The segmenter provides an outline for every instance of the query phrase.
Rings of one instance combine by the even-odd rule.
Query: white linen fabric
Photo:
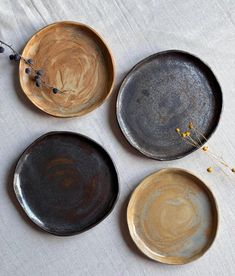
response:
[[[210,147],[217,153],[222,155],[226,161],[235,166],[235,13],[235,1],[231,0],[189,0],[185,1],[155,0],[88,0],[84,1],[60,0],[37,1],[33,0],[0,0],[0,38],[11,44],[20,51],[31,36],[39,29],[52,22],[66,20],[77,21],[90,25],[103,37],[111,49],[115,58],[117,72],[115,88],[111,97],[98,109],[80,118],[64,119],[54,118],[39,111],[26,99],[19,85],[17,65],[11,64],[7,55],[0,55],[0,224],[0,275],[30,275],[103,275],[115,275],[119,276],[130,275],[148,275],[233,276],[235,270],[235,175],[229,178],[219,171],[211,174],[206,173],[206,167],[214,166],[206,155],[198,151],[180,160],[167,162],[159,162],[144,157],[131,147],[120,132],[115,116],[115,103],[119,85],[123,77],[137,62],[151,54],[168,49],[180,49],[196,55],[209,64],[221,84],[224,97],[224,110],[218,129],[209,142]],[[38,137],[51,130],[65,130],[77,132],[87,135],[102,145],[111,155],[117,167],[120,180],[120,197],[115,209],[105,220],[94,228],[84,233],[70,237],[57,237],[43,232],[34,227],[19,206],[12,190],[12,175],[16,160],[25,148]],[[140,253],[130,238],[126,224],[126,204],[131,192],[141,180],[149,174],[164,167],[178,167],[190,170],[203,179],[211,188],[217,200],[220,213],[220,224],[218,236],[212,247],[204,256],[193,263],[181,266],[164,265],[150,260]]]

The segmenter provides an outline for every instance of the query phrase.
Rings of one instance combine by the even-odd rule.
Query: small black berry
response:
[[[3,53],[5,49],[1,46],[0,47],[0,53]]]
[[[37,87],[40,87],[41,85],[41,81],[38,79],[36,79],[35,83]]]
[[[33,64],[33,60],[32,59],[28,59],[27,62],[28,64],[32,65]]]
[[[26,74],[30,74],[31,73],[31,69],[30,68],[26,68],[25,71]]]
[[[15,57],[14,54],[10,54],[12,55],[9,55],[9,59],[12,60],[14,60]]]
[[[43,74],[43,70],[39,69],[41,70],[37,70],[36,73],[37,75],[42,76]]]
[[[53,88],[52,90],[54,94],[56,94],[60,91],[56,88]]]
[[[14,56],[14,60],[17,61],[19,61],[21,58],[19,54],[15,54]]]
[[[39,75],[35,75],[34,78],[36,80],[40,80],[41,76]]]

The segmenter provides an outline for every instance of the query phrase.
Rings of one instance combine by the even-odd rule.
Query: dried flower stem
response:
[[[223,165],[231,170],[233,169],[231,168],[230,168],[228,164],[220,157],[212,152],[208,149],[206,152],[207,153],[212,155],[213,157],[213,158],[217,159],[217,161],[221,163]],[[207,143],[208,141],[204,135],[202,134],[203,133],[196,128],[194,126],[193,129],[195,132],[195,133],[199,133],[203,138]]]
[[[227,174],[221,166],[222,165],[227,168],[234,173],[235,172],[235,168],[231,168],[224,160],[223,158],[217,155],[210,151],[209,150],[208,146],[206,146],[202,147],[203,143],[201,137],[202,137],[205,142],[209,142],[208,141],[201,131],[199,130],[190,122],[189,125],[189,129],[192,130],[195,135],[196,138],[192,137],[190,131],[182,132],[181,133],[179,128],[176,128],[176,131],[179,135],[183,141],[192,146],[202,150],[203,152],[207,153],[208,157],[214,162],[217,161],[219,166],[225,175],[228,176]],[[214,170],[210,167],[206,170],[210,173]]]
[[[195,147],[195,144],[190,142],[188,139],[181,137],[181,139],[189,145],[191,145]]]
[[[218,165],[223,173],[224,174],[226,174],[224,175],[230,178],[230,175],[227,174],[224,169],[219,163]],[[214,164],[215,162],[215,161],[211,155],[207,154],[207,156],[211,159]]]
[[[8,44],[1,40],[0,39],[0,44],[7,46],[8,48],[12,50],[13,53],[17,53],[12,47],[12,46]]]
[[[197,148],[200,148],[200,146],[191,136],[191,134],[188,138],[194,143]]]
[[[59,93],[57,92],[64,93],[65,91],[60,90],[47,83],[41,76],[42,74],[42,70],[40,69],[38,69],[33,66],[33,62],[31,59],[27,59],[17,52],[12,46],[5,42],[1,40],[0,41],[0,45],[3,45],[10,49],[14,55],[10,55],[10,59],[15,59],[15,61],[22,60],[23,60],[26,65],[30,67],[25,69],[27,70],[27,69],[29,70],[25,73],[29,74],[33,73],[34,81],[35,79],[36,86],[40,87],[41,85],[49,89],[55,94]],[[41,71],[41,72],[39,75],[38,72]],[[30,68],[31,70],[28,69]]]
[[[209,141],[207,139],[199,129],[194,127],[193,125],[192,128],[195,132],[196,133],[202,136],[203,139],[207,142]]]
[[[197,131],[193,126],[192,129],[193,130],[195,135],[198,140],[200,145],[202,146],[203,143],[202,142],[200,138],[200,133],[199,135]],[[205,141],[207,141],[206,139]]]

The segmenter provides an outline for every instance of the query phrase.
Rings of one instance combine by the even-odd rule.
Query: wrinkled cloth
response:
[[[180,160],[168,162],[159,162],[145,158],[130,146],[119,129],[115,115],[115,101],[120,83],[125,75],[137,62],[151,54],[168,49],[180,49],[194,54],[210,65],[222,87],[224,98],[224,110],[219,126],[209,143],[214,152],[221,154],[228,163],[235,166],[235,4],[234,0],[189,0],[185,1],[157,0],[91,0],[87,1],[57,0],[44,1],[26,0],[0,0],[0,38],[14,46],[20,52],[29,38],[39,29],[52,22],[66,20],[77,21],[90,25],[103,37],[112,51],[116,62],[116,84],[112,96],[98,109],[80,118],[64,119],[54,118],[41,112],[26,99],[19,85],[17,65],[9,61],[7,55],[0,54],[0,192],[0,275],[31,275],[103,275],[113,275],[122,276],[126,275],[203,276],[211,275],[228,276],[234,275],[235,267],[235,240],[234,236],[235,224],[235,186],[234,179],[225,176],[221,171],[208,174],[206,168],[215,164],[203,153],[198,151]],[[87,135],[102,145],[111,155],[116,165],[120,180],[120,198],[113,212],[102,222],[94,228],[80,235],[64,238],[53,236],[35,228],[19,206],[12,189],[12,176],[16,160],[27,146],[43,134],[53,130],[69,130]],[[144,257],[132,242],[126,224],[126,206],[130,193],[142,179],[151,173],[163,167],[178,167],[190,170],[203,179],[211,188],[217,200],[220,213],[220,224],[218,235],[212,247],[203,257],[192,263],[182,266],[168,266],[156,263]]]

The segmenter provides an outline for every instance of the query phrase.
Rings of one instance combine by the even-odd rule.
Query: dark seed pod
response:
[[[1,46],[0,47],[0,53],[3,53],[5,49]]]
[[[41,87],[41,82],[38,78],[35,82],[35,83],[37,87]]]
[[[12,55],[9,55],[9,59],[12,60],[14,60],[15,57],[14,54],[10,54]]]
[[[60,91],[56,88],[53,88],[52,91],[55,95],[56,94]]]
[[[32,59],[28,59],[27,62],[28,64],[32,65],[33,64],[33,60]]]
[[[35,75],[34,78],[36,80],[40,80],[41,76],[39,75]]]
[[[21,58],[19,54],[15,54],[14,56],[14,60],[17,61],[19,61]]]
[[[36,73],[37,75],[42,76],[43,74],[43,70],[39,69],[41,70],[37,70]]]
[[[25,71],[26,74],[30,74],[31,73],[31,69],[30,68],[26,68]]]

